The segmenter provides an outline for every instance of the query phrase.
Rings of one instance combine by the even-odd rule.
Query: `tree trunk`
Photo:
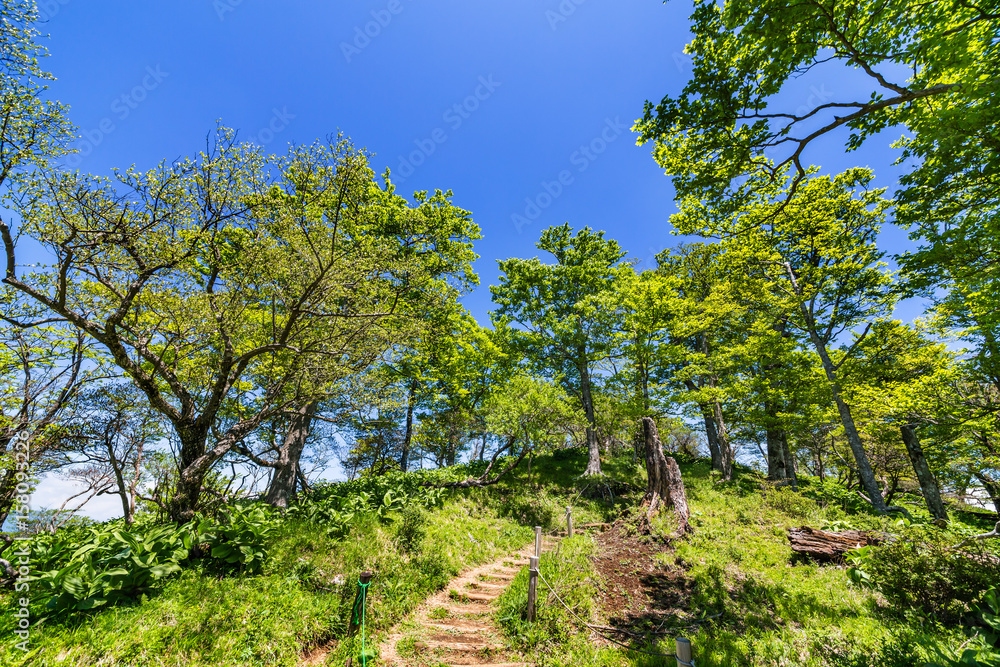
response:
[[[937,520],[947,522],[949,517],[942,501],[936,480],[929,467],[919,439],[913,427],[907,423],[900,427],[901,435],[930,514]]]
[[[8,469],[3,471],[3,478],[0,482],[0,526],[5,522],[14,504],[17,484],[16,479],[16,468],[12,466]]]
[[[722,472],[723,468],[723,463],[722,450],[712,408],[708,402],[703,402],[698,404],[701,410],[705,424],[706,434],[706,438],[710,453],[711,461],[711,469]],[[687,378],[684,382],[686,388],[690,391],[696,391],[700,388],[691,380]]]
[[[712,400],[713,417],[717,431],[717,435],[720,452],[721,465],[720,470],[723,480],[728,480],[732,479],[732,473],[734,456],[731,445],[729,441],[721,406],[718,400]]]
[[[787,479],[786,467],[784,453],[780,437],[780,432],[772,428],[768,427],[765,431],[765,435],[767,448],[767,479],[773,481],[781,481]]]
[[[292,418],[283,443],[279,451],[279,455],[265,499],[268,504],[281,509],[286,509],[297,488],[299,462],[311,429],[311,423],[319,404],[316,401],[299,408]]]
[[[887,512],[887,507],[876,480],[869,460],[864,448],[850,408],[842,397],[842,392],[835,367],[825,345],[820,339],[813,326],[809,326],[810,337],[820,357],[825,374],[835,402],[848,443],[856,463],[861,484],[870,501],[877,511],[883,514]]]
[[[820,561],[843,562],[844,554],[853,549],[860,547],[879,544],[883,541],[880,536],[869,532],[851,530],[838,532],[818,530],[803,525],[799,529],[788,528],[788,540],[793,551]]]
[[[780,434],[780,438],[782,445],[785,466],[786,478],[790,480],[793,488],[797,490],[797,481],[795,460],[791,453],[786,431],[782,430]]]
[[[766,422],[765,434],[767,449],[767,461],[768,479],[774,481],[782,481],[790,478],[786,453],[787,441],[784,437],[784,431],[779,425],[777,405],[772,401],[764,400],[764,409]]]
[[[718,432],[711,408],[707,404],[703,404],[702,410],[706,428],[706,440],[707,438],[711,459],[711,469],[722,472],[722,461],[721,446],[719,441]]]
[[[174,426],[181,443],[178,477],[173,496],[167,501],[167,514],[174,523],[183,524],[194,518],[206,474],[215,461],[206,457],[206,445],[209,429],[200,427],[186,428],[178,428]]]
[[[653,418],[645,417],[641,419],[645,446],[645,459],[647,474],[647,486],[645,495],[641,505],[646,510],[640,520],[640,531],[647,534],[651,531],[651,520],[664,507],[673,509],[678,520],[678,534],[693,532],[689,519],[689,513],[683,481],[676,461],[671,457],[665,457]]]
[[[109,459],[108,459],[115,477],[118,490],[118,494],[123,508],[123,516],[127,526],[132,526],[134,507],[131,502],[130,490],[130,486],[126,485],[121,464],[117,459],[112,442],[109,440],[106,442]]]
[[[579,366],[581,377],[581,396],[587,423],[586,433],[588,450],[588,462],[583,476],[597,476],[602,475],[599,444],[596,431],[596,421],[590,383],[589,370],[582,350],[581,353],[582,361]]]
[[[407,472],[409,463],[410,451],[413,429],[413,421],[417,383],[416,379],[411,379],[408,392],[406,418],[404,438],[400,460],[400,468],[402,472]]]

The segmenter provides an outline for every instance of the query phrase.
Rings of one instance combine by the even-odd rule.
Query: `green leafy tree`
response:
[[[788,327],[812,347],[819,357],[864,489],[877,511],[887,510],[838,373],[845,360],[851,358],[874,322],[891,314],[896,295],[876,242],[889,202],[882,198],[882,191],[869,189],[872,176],[868,170],[854,169],[834,177],[813,177],[804,182],[789,199],[781,182],[769,185],[763,177],[744,183],[745,203],[738,211],[721,211],[690,199],[672,220],[681,232],[720,237],[728,255],[766,285],[778,307],[788,314]],[[859,327],[863,330],[843,352],[834,347]]]
[[[559,379],[569,394],[578,397],[587,420],[588,463],[584,475],[601,475],[600,452],[594,402],[594,366],[613,355],[616,343],[611,311],[615,282],[631,269],[622,262],[625,253],[616,242],[586,227],[574,233],[568,224],[543,230],[537,247],[555,257],[555,264],[545,264],[539,258],[523,259],[515,258],[499,261],[500,284],[490,288],[496,308],[492,318],[502,326],[511,325],[513,343],[538,373],[546,377]]]
[[[216,462],[267,419],[325,396],[336,379],[368,367],[405,332],[412,313],[440,296],[440,266],[457,260],[459,278],[473,255],[468,240],[478,234],[467,213],[451,206],[447,194],[423,195],[416,208],[376,182],[364,155],[345,142],[292,149],[286,157],[265,157],[253,146],[237,144],[224,128],[206,153],[143,173],[132,170],[116,173],[116,183],[69,173],[31,181],[25,187],[29,204],[22,209],[20,232],[34,237],[56,261],[28,275],[17,272],[15,239],[7,222],[0,224],[8,260],[4,282],[70,323],[105,350],[171,424],[179,443],[177,484],[168,503],[171,518],[183,522],[194,513],[205,476]]]
[[[917,4],[903,0],[863,0],[858,2],[766,0],[697,0],[691,18],[694,37],[685,49],[692,59],[693,74],[679,96],[665,96],[656,106],[648,102],[636,127],[643,142],[653,142],[656,161],[672,176],[680,199],[699,199],[720,210],[738,211],[752,195],[743,185],[745,178],[770,185],[781,180],[789,167],[794,173],[784,198],[788,202],[806,182],[816,141],[843,139],[849,151],[876,140],[887,130],[903,134],[894,144],[903,170],[895,204],[896,221],[909,229],[919,248],[899,258],[911,292],[934,301],[938,315],[972,344],[984,378],[999,378],[1000,294],[995,259],[1000,248],[1000,107],[994,102],[1000,89],[1000,53],[996,36],[1000,27],[1000,5],[994,0],[982,2],[963,0]],[[828,73],[856,73],[855,84],[830,95],[813,95],[800,107],[800,96],[789,95],[788,84],[798,76],[813,80]]]
[[[553,449],[565,446],[572,433],[587,423],[586,418],[562,388],[545,380],[517,373],[488,397],[485,406],[486,428],[503,443],[495,450],[481,477],[445,484],[440,486],[464,488],[489,486],[496,483],[517,467],[524,458],[546,448]],[[502,470],[495,473],[494,469],[501,456],[511,458]]]
[[[473,437],[477,439],[478,455],[483,457],[487,435],[485,405],[491,394],[504,384],[510,373],[506,355],[498,343],[500,335],[479,325],[465,309],[458,306],[446,321],[444,330],[436,330],[421,351],[424,371],[422,384],[425,397],[420,415],[419,440],[422,449],[433,456],[439,465],[454,465]]]
[[[721,473],[724,479],[730,479],[735,455],[729,435],[724,405],[734,397],[733,335],[737,333],[734,328],[742,317],[742,306],[736,294],[737,287],[724,263],[717,244],[696,243],[683,245],[657,255],[658,271],[668,282],[668,290],[662,294],[671,319],[668,324],[669,343],[661,352],[665,353],[675,388],[674,397],[681,402],[694,405],[703,421],[713,469]]]
[[[875,324],[869,334],[858,347],[856,357],[846,361],[844,370],[851,402],[865,416],[871,439],[893,433],[889,446],[903,443],[914,474],[931,515],[942,522],[948,520],[937,479],[931,467],[919,434],[948,416],[941,413],[938,397],[959,376],[953,353],[949,353],[944,345],[929,340],[919,330],[896,321],[883,321]]]

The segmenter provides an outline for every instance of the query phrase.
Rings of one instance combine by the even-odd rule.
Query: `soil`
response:
[[[679,565],[673,563],[673,549],[662,542],[638,535],[628,535],[620,521],[596,536],[598,552],[593,561],[600,580],[598,605],[609,626],[623,631],[616,639],[624,641],[636,635],[667,632],[692,623],[692,617],[688,610],[693,584]]]

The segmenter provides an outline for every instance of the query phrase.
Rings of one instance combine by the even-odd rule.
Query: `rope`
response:
[[[362,584],[359,578],[358,584],[361,596],[361,625],[362,647],[362,667],[366,667],[366,658],[367,658],[365,642],[365,620],[366,602],[367,590],[371,583],[370,580],[368,583]]]
[[[549,583],[545,579],[542,575],[539,568],[537,572],[539,578],[548,589],[565,609],[583,625],[605,639],[630,651],[636,652],[655,657],[673,658],[677,658],[676,654],[672,653],[668,654],[651,652],[632,647],[602,633],[600,627],[589,623],[580,618],[575,611],[564,602]],[[678,659],[677,662],[688,667],[695,667],[693,663],[684,663]]]

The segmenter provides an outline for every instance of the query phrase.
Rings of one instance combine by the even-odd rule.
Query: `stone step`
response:
[[[457,639],[451,639],[448,635],[440,634],[414,643],[414,648],[418,650],[442,650],[458,652],[477,652],[492,645],[478,638],[472,637],[465,641],[460,641]]]
[[[482,592],[465,591],[461,593],[461,597],[474,601],[488,603],[499,597],[499,593],[493,594]]]

